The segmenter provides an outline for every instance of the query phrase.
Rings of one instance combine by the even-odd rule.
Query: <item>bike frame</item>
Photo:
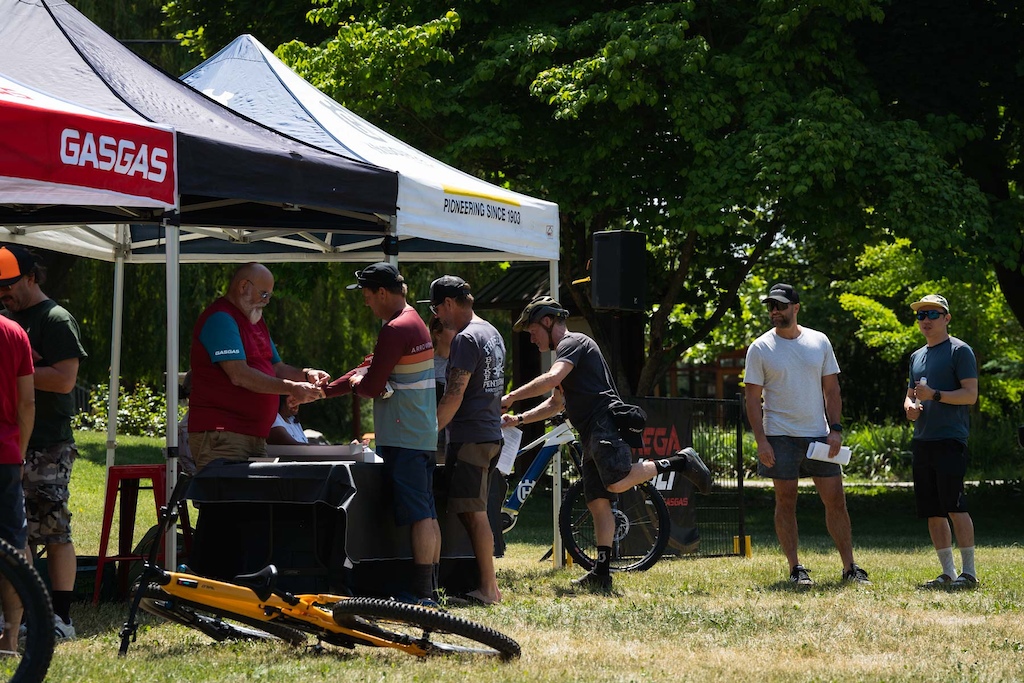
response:
[[[155,581],[167,595],[217,611],[240,615],[256,621],[277,622],[288,625],[288,619],[304,622],[329,633],[349,636],[367,645],[394,648],[416,656],[425,656],[425,650],[413,643],[403,644],[377,637],[372,634],[344,627],[335,622],[331,611],[323,607],[348,599],[344,596],[328,594],[302,594],[296,595],[272,589],[266,598],[261,597],[254,589],[233,583],[211,579],[188,573],[163,571],[161,580]],[[281,621],[277,615],[289,618]]]
[[[561,446],[576,442],[576,436],[568,422],[563,421],[534,441],[518,450],[519,455],[525,454],[539,445],[544,444],[517,485],[503,505],[501,512],[509,517],[511,521],[502,531],[506,532],[513,527],[522,506],[529,497],[540,478],[545,472]],[[572,452],[575,463],[580,468],[579,454]]]

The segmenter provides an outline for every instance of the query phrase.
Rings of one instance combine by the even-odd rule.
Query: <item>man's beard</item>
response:
[[[250,310],[247,315],[251,324],[256,324],[262,319],[263,311],[262,307],[257,306]]]

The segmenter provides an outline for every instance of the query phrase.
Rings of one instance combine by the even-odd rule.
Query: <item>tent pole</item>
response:
[[[397,215],[393,214],[389,218],[385,236],[382,246],[385,261],[397,267],[399,265],[398,260],[399,250],[398,246],[397,225]]]
[[[175,212],[173,221],[165,218],[163,222],[166,233],[167,353],[166,402],[167,406],[166,423],[167,435],[166,442],[167,460],[166,464],[167,480],[167,499],[169,500],[177,481],[178,449],[178,409],[179,335],[179,275],[180,245],[179,216]],[[165,538],[165,566],[172,568],[177,567],[177,520],[172,520]]]
[[[108,403],[106,457],[106,466],[107,470],[115,464],[116,456],[116,437],[118,409],[120,364],[122,343],[124,276],[124,257],[125,251],[119,238],[115,259],[114,282],[114,298],[112,314],[111,347],[110,378],[108,388]],[[117,229],[121,233],[126,226],[119,225]]]
[[[553,462],[552,492],[553,510],[553,560],[555,568],[560,568],[564,566],[564,552],[561,537],[559,533],[558,524],[562,495],[562,468],[561,449],[555,451]],[[557,299],[559,292],[558,260],[550,260],[549,265],[549,281],[550,295]],[[554,360],[554,349],[542,355],[542,366],[546,372],[553,364]]]

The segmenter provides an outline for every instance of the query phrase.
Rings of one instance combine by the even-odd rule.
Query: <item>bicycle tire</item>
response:
[[[50,665],[55,644],[54,618],[50,596],[42,579],[25,557],[7,542],[0,540],[0,576],[7,580],[22,603],[23,613],[23,622],[26,626],[25,639],[19,639],[18,651],[0,659],[0,674],[12,683],[39,683],[44,680]],[[19,628],[16,624],[6,624],[5,628]]]
[[[611,567],[613,571],[641,571],[649,569],[659,560],[668,544],[671,530],[671,522],[668,509],[662,496],[650,482],[645,482],[617,496],[619,501],[612,503],[616,524],[612,548]],[[559,516],[559,531],[565,548],[575,562],[589,572],[596,564],[597,546],[592,517],[586,505],[583,484],[582,479],[571,485],[563,498]]]
[[[348,598],[336,603],[333,608],[334,621],[341,626],[398,644],[413,644],[422,648],[422,656],[449,654],[474,654],[498,657],[505,661],[520,657],[520,645],[513,639],[489,627],[434,609],[387,600],[368,598]]]
[[[151,583],[146,586],[144,594],[140,601],[140,608],[151,614],[196,630],[217,641],[236,640],[280,640],[294,646],[305,645],[308,640],[307,635],[298,629],[272,622],[255,619],[228,611],[218,609],[173,596],[162,590],[159,584]]]

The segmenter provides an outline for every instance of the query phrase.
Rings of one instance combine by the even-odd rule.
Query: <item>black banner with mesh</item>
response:
[[[644,438],[646,449],[635,452],[642,457],[655,459],[670,456],[679,449],[691,446],[698,452],[713,474],[713,489],[709,495],[698,495],[691,483],[679,473],[666,473],[656,477],[655,484],[665,499],[672,521],[672,534],[665,554],[713,556],[746,554],[743,500],[742,438],[742,405],[739,399],[728,400],[644,397],[629,400],[645,409],[648,415]]]

